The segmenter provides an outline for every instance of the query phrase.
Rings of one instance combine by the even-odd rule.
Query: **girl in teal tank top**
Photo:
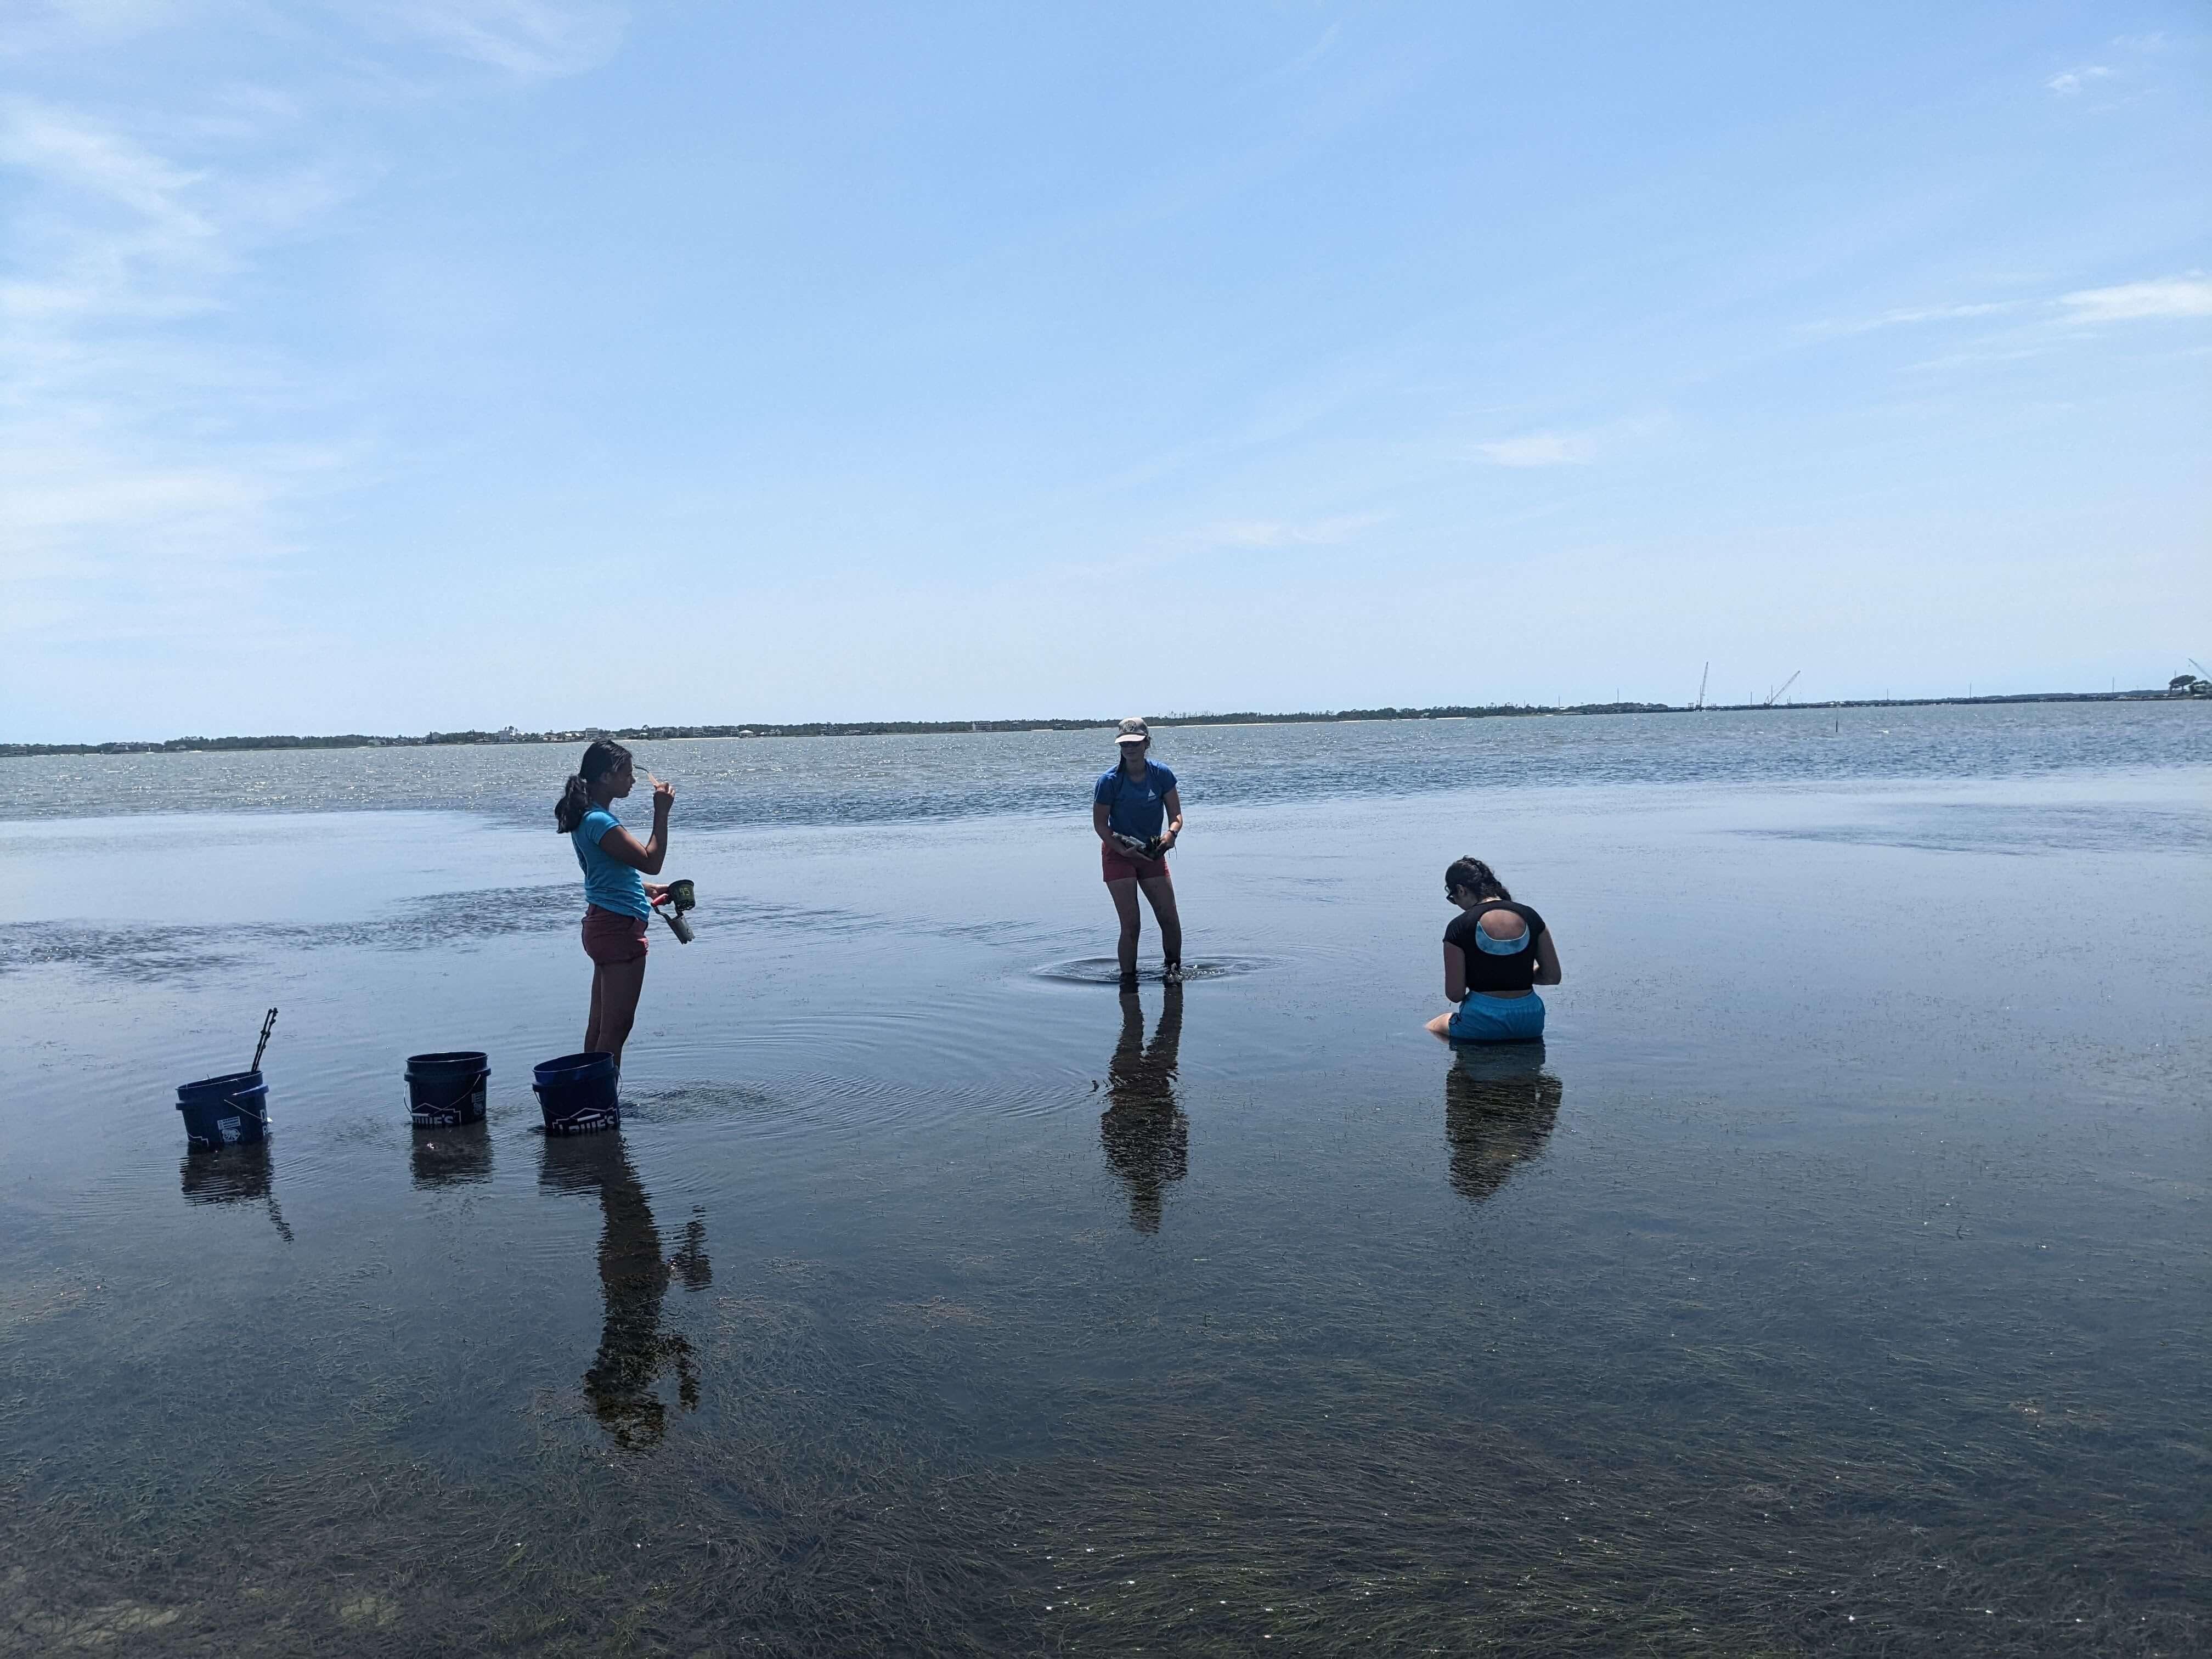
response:
[[[569,836],[583,874],[587,907],[582,923],[583,947],[595,966],[583,1050],[612,1054],[618,1066],[641,994],[647,951],[647,927],[653,907],[668,891],[642,878],[659,873],[665,862],[674,794],[672,786],[652,778],[653,824],[649,839],[641,845],[611,811],[611,803],[630,794],[635,781],[632,756],[626,747],[608,739],[592,743],[555,809],[556,829]]]

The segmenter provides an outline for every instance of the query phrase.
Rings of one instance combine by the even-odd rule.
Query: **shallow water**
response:
[[[1369,798],[1506,786],[2026,777],[2054,772],[2202,763],[2206,742],[2202,707],[2185,702],[1996,705],[1522,717],[1164,728],[1154,757],[1179,769],[1187,805],[1300,804],[1319,795]],[[684,822],[694,828],[910,822],[1081,809],[1111,756],[1105,732],[1039,730],[1030,732],[776,739],[695,739],[633,745],[640,762],[683,785]],[[0,820],[77,816],[94,801],[101,815],[219,811],[465,810],[534,830],[548,819],[547,775],[562,775],[581,746],[524,745],[57,757],[1,763]]]
[[[683,789],[674,870],[699,883],[696,945],[657,933],[619,1133],[550,1141],[536,1132],[528,1066],[575,1047],[586,984],[573,860],[538,821],[560,753],[519,748],[3,763],[14,818],[0,827],[0,965],[9,1152],[0,1219],[0,1437],[9,1650],[696,1652],[1314,1651],[2185,1653],[2205,1649],[2208,1384],[2212,726],[2185,704],[1175,731],[1160,752],[1184,776],[1193,827],[1175,862],[1198,977],[1120,999],[1082,797],[1095,746],[1060,735],[659,744],[641,756]],[[1454,1054],[1418,1029],[1437,1010],[1443,864],[1476,850],[1551,920],[1566,969],[1542,1051]],[[187,1157],[173,1086],[243,1065],[271,1003],[270,1145]],[[404,1118],[404,1055],[462,1047],[492,1054],[490,1121],[419,1133]]]

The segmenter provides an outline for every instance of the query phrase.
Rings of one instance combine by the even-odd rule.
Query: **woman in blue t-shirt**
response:
[[[1443,941],[1445,994],[1456,1011],[1429,1021],[1426,1029],[1438,1036],[1462,1042],[1535,1042],[1543,1036],[1546,1009],[1534,986],[1560,984],[1563,972],[1544,918],[1531,908],[1513,902],[1510,892],[1485,862],[1470,857],[1454,860],[1445,873],[1447,896],[1462,912],[1448,925]]]
[[[582,944],[595,967],[584,1051],[611,1053],[617,1065],[634,1021],[646,966],[648,919],[668,890],[642,881],[641,875],[659,874],[665,860],[674,793],[671,785],[652,778],[653,824],[649,840],[641,846],[610,810],[611,802],[629,795],[635,782],[631,752],[621,744],[600,739],[591,744],[554,810],[557,830],[569,836],[583,874],[587,906],[582,922]]]
[[[1181,981],[1182,929],[1165,856],[1179,835],[1183,821],[1175,774],[1167,768],[1148,761],[1149,728],[1141,718],[1121,720],[1115,738],[1121,757],[1115,767],[1100,776],[1094,791],[1093,825],[1101,842],[1103,873],[1121,924],[1117,952],[1121,988],[1125,993],[1136,988],[1136,956],[1140,929],[1139,890],[1152,907],[1161,930],[1167,981]]]

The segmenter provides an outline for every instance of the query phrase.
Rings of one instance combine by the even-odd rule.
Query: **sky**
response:
[[[1633,700],[1757,699],[1796,672],[1801,699],[2141,687],[2212,659],[2212,15],[2197,3],[1533,4],[797,4],[662,0],[12,0],[0,9],[0,741],[884,718],[966,719]]]

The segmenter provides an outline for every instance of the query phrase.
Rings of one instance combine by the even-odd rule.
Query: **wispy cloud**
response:
[[[327,370],[313,377],[282,349],[256,346],[241,318],[257,270],[278,245],[315,232],[382,167],[323,122],[311,73],[298,84],[193,81],[174,96],[125,107],[47,96],[0,99],[0,186],[10,204],[6,261],[0,268],[0,637],[126,638],[197,627],[214,614],[240,623],[274,573],[304,543],[311,504],[325,491],[358,477],[368,456],[335,422]],[[336,81],[356,88],[408,81],[411,99],[452,88],[454,59],[525,81],[583,71],[618,49],[629,12],[609,0],[319,0],[281,20],[195,0],[0,0],[0,58],[72,52],[222,14],[242,28],[264,20],[291,56],[313,50],[320,30]]]
[[[1514,469],[1588,464],[1595,458],[1596,445],[1589,435],[1540,432],[1476,445],[1476,453],[1491,464]]]
[[[2074,291],[2056,296],[1929,305],[1896,308],[1868,318],[1824,321],[1806,325],[1802,331],[1815,336],[1848,336],[1893,327],[1960,322],[2001,315],[2015,315],[2039,327],[2054,322],[2103,323],[2212,315],[2212,281],[2194,273]]]
[[[611,58],[622,43],[629,19],[627,7],[599,0],[372,0],[374,11],[387,23],[458,55],[526,79],[542,79],[584,72]]]
[[[2103,322],[2212,316],[2212,280],[2191,275],[2076,291],[2062,295],[2060,302],[2075,320]]]
[[[206,203],[207,174],[172,163],[112,128],[71,111],[25,100],[0,106],[0,164],[30,185],[33,194],[18,223],[18,246],[33,253],[36,275],[0,283],[0,317],[26,322],[61,313],[163,315],[204,305],[198,281],[224,263],[226,256]]]
[[[2155,60],[2168,51],[2171,44],[2164,33],[2118,35],[2109,40],[2105,55],[2112,61],[2081,63],[2049,76],[2043,84],[2049,92],[2062,99],[2078,99],[2106,82],[2140,83],[2145,76],[2155,74]]]
[[[1929,374],[1969,368],[1982,368],[1998,363],[2021,362],[2051,356],[2056,348],[2047,343],[2025,346],[1997,343],[1972,346],[1903,365],[1903,372],[1912,374]]]
[[[1171,538],[1173,544],[1187,548],[1220,548],[1259,549],[1340,544],[1383,520],[1385,514],[1367,512],[1304,521],[1274,520],[1239,520],[1222,521]]]
[[[340,35],[363,34],[390,42],[410,40],[526,80],[577,74],[598,66],[618,50],[627,32],[631,8],[619,0],[321,0],[284,9],[281,26],[296,48],[305,32],[333,24]],[[244,14],[221,20],[226,27],[250,28],[254,21],[252,8],[210,6],[205,0],[0,0],[0,56],[33,52],[45,46],[117,41],[223,10]]]
[[[1370,512],[1310,519],[1254,518],[1225,520],[1157,535],[1140,546],[1120,550],[1106,560],[1073,560],[1052,567],[1061,578],[1124,577],[1133,571],[1158,569],[1206,556],[1340,545],[1358,540],[1364,532],[1388,520],[1387,513]]]
[[[2047,89],[2062,97],[2077,97],[2092,83],[2113,77],[2117,72],[2112,68],[2102,64],[2083,64],[2058,73],[2044,82]]]
[[[1332,22],[1314,43],[1276,73],[1286,78],[1303,74],[1322,60],[1335,46],[1342,32],[1342,22]]]
[[[177,328],[180,320],[224,309],[231,282],[269,237],[294,227],[334,198],[334,181],[296,163],[246,168],[167,155],[110,120],[57,104],[18,100],[0,106],[0,172],[11,177],[19,202],[12,271],[0,291],[0,576],[8,634],[69,625],[113,636],[185,623],[197,605],[226,605],[285,544],[279,522],[287,496],[336,462],[329,447],[253,435],[256,414],[290,396],[281,377],[248,351],[199,347]]]
[[[1822,335],[1846,335],[1869,332],[1891,327],[1968,319],[2027,307],[2036,302],[2025,300],[1940,304],[1895,308],[1866,318],[1825,320],[1804,325],[1807,332]]]
[[[0,55],[33,52],[43,46],[74,41],[113,41],[150,31],[179,19],[185,10],[186,0],[14,0],[0,9]]]

